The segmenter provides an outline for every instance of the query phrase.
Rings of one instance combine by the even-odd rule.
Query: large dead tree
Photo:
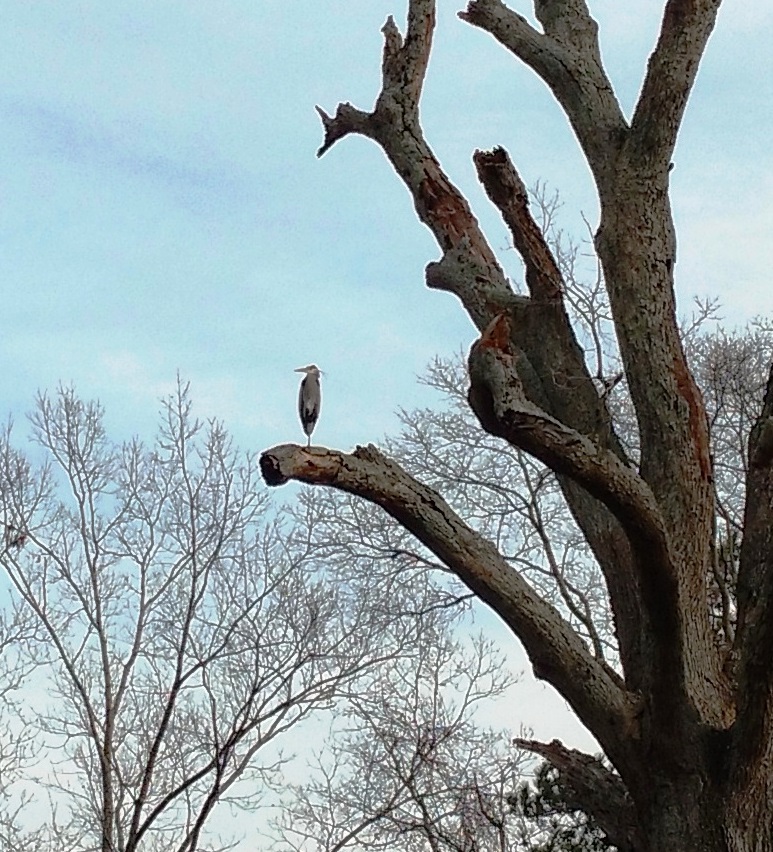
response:
[[[503,217],[524,263],[528,296],[515,294],[468,204],[441,169],[421,130],[418,107],[436,21],[434,0],[411,0],[405,37],[390,18],[384,27],[383,86],[371,113],[341,103],[333,117],[320,111],[326,133],[320,154],[350,133],[365,135],[379,144],[412,195],[419,218],[430,228],[444,254],[426,269],[427,286],[456,294],[481,334],[469,353],[469,403],[484,429],[544,462],[558,476],[565,500],[605,576],[619,646],[620,674],[598,659],[563,617],[528,585],[491,543],[465,524],[442,498],[371,446],[350,454],[287,444],[262,455],[263,477],[272,485],[292,479],[342,489],[379,504],[418,538],[509,625],[525,646],[537,676],[554,685],[598,740],[617,772],[558,743],[529,745],[556,766],[573,799],[593,814],[622,848],[633,850],[773,850],[773,373],[749,443],[744,531],[739,558],[733,646],[719,642],[711,624],[707,581],[716,557],[715,500],[709,427],[702,397],[686,361],[675,313],[674,274],[676,243],[669,198],[669,171],[678,129],[721,0],[669,0],[632,119],[626,120],[602,64],[596,24],[583,0],[534,0],[536,26],[498,0],[472,0],[459,17],[490,34],[543,79],[565,111],[593,173],[602,211],[595,241],[639,431],[640,459],[634,466],[626,456],[569,318],[559,266],[531,212],[523,182],[503,148],[473,155],[479,179]]]

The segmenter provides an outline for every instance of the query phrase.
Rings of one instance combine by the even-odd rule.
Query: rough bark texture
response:
[[[592,170],[601,204],[601,219],[595,239],[640,434],[641,459],[637,469],[629,463],[586,365],[564,303],[564,283],[552,252],[531,214],[523,182],[504,149],[474,153],[479,179],[508,227],[524,263],[528,296],[515,295],[465,199],[443,172],[419,125],[418,108],[436,18],[434,0],[410,0],[405,38],[390,17],[384,28],[383,85],[372,113],[342,103],[332,118],[320,110],[326,134],[320,154],[351,132],[367,136],[379,144],[412,196],[420,219],[433,232],[443,256],[426,268],[427,285],[456,294],[481,334],[469,355],[469,402],[484,429],[541,460],[557,474],[567,503],[605,575],[620,650],[622,677],[596,659],[560,615],[518,576],[491,544],[465,525],[441,498],[371,447],[348,454],[286,445],[265,452],[261,462],[266,481],[276,485],[291,479],[343,489],[379,504],[423,542],[509,625],[525,646],[537,675],[557,687],[602,745],[616,772],[556,743],[530,746],[555,764],[573,798],[627,848],[638,850],[773,850],[773,372],[763,408],[749,441],[748,505],[739,572],[736,644],[731,654],[719,647],[711,628],[706,583],[714,546],[714,491],[708,424],[701,394],[688,368],[675,316],[674,281],[676,241],[669,199],[668,176],[678,129],[721,0],[669,0],[631,122],[626,122],[602,63],[596,24],[583,0],[534,0],[535,26],[499,0],[471,0],[460,18],[487,32],[544,80],[566,113]]]
[[[542,756],[558,770],[564,801],[569,808],[584,810],[592,815],[600,827],[605,831],[607,838],[621,852],[643,848],[644,844],[634,805],[626,788],[618,776],[605,767],[597,758],[566,747],[559,741],[555,740],[549,743],[517,738],[513,744]]]

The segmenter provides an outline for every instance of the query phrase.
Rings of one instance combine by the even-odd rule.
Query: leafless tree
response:
[[[441,795],[432,785],[440,776],[421,772],[421,713],[435,720],[438,707],[418,688],[442,678],[441,672],[455,665],[466,673],[466,660],[458,647],[434,634],[432,643],[446,642],[440,666],[421,662],[426,677],[409,685],[387,673],[369,689],[370,703],[360,698],[348,705],[346,733],[338,728],[321,754],[315,779],[297,789],[298,799],[288,801],[284,814],[285,827],[296,848],[333,850],[347,848],[464,849],[475,841],[477,848],[542,849],[552,834],[562,837],[583,836],[583,825],[554,808],[540,819],[523,819],[510,806],[516,785],[523,791],[522,754],[506,747],[513,734],[477,730],[472,712],[464,725],[440,726],[449,736],[443,739],[445,778],[453,778]],[[389,453],[416,476],[446,495],[465,522],[495,542],[502,555],[572,623],[599,659],[619,670],[619,659],[602,577],[571,517],[567,517],[555,474],[528,455],[483,431],[466,404],[467,373],[461,356],[450,360],[434,359],[421,381],[438,392],[438,402],[430,408],[401,412],[402,433],[386,443]],[[717,438],[729,432],[740,440],[717,440],[716,468],[736,472],[717,480],[717,507],[733,500],[746,450],[743,430],[732,427],[764,392],[765,372],[759,353],[773,350],[773,329],[757,321],[743,332],[726,333],[718,323],[718,306],[702,304],[684,324],[688,356],[697,375],[706,378],[706,405]],[[370,504],[333,492],[305,491],[296,510],[299,528],[310,529],[314,547],[323,550],[326,559],[349,570],[357,563],[377,584],[386,580],[395,561],[415,574],[443,569],[430,552],[410,540],[403,529]],[[442,797],[464,785],[476,795],[485,784],[491,820],[467,835],[458,812]],[[595,283],[574,279],[578,300],[597,329],[586,337],[589,349],[602,336],[603,292],[595,292]],[[715,591],[717,639],[726,643],[734,622],[732,577]],[[622,384],[609,401],[618,428],[635,454],[638,439],[628,426],[629,399]],[[471,603],[449,576],[445,584],[448,603]],[[615,365],[615,354],[609,340],[602,347],[604,365]],[[390,775],[391,784],[375,783],[373,766]],[[477,681],[478,699],[499,692]],[[423,807],[421,826],[411,815],[410,806]],[[539,800],[530,792],[528,814]],[[575,809],[572,797],[565,804],[570,816]],[[718,507],[718,522],[727,513]],[[440,690],[429,690],[435,701]],[[714,589],[714,572],[707,578]]]
[[[23,793],[16,797],[15,792],[25,772],[34,762],[34,733],[27,720],[28,713],[19,698],[19,690],[35,668],[18,653],[19,646],[32,640],[35,635],[35,624],[23,607],[12,604],[0,610],[0,848],[17,849],[23,852],[35,849],[40,839],[40,832],[26,830],[21,820],[22,813],[30,803],[30,796]],[[1,547],[9,547],[5,541]]]
[[[394,661],[372,677],[367,689],[347,703],[345,712],[336,719],[326,748],[319,754],[309,782],[295,787],[295,796],[286,802],[280,822],[284,841],[279,848],[324,852],[352,849],[451,850],[455,852],[490,849],[499,852],[512,849],[528,827],[508,804],[508,796],[520,780],[528,758],[510,745],[508,732],[482,728],[475,721],[476,705],[499,697],[511,683],[502,658],[489,641],[478,639],[463,644],[444,633],[423,632],[415,659]]]
[[[515,291],[467,203],[445,174],[424,137],[418,110],[436,22],[434,0],[410,0],[404,37],[391,17],[385,24],[381,90],[371,113],[341,103],[333,116],[320,110],[325,133],[320,155],[352,132],[375,140],[411,194],[419,217],[435,236],[443,257],[426,268],[427,285],[457,295],[480,334],[468,357],[468,403],[484,430],[535,458],[555,473],[564,500],[604,578],[621,670],[615,671],[561,612],[514,567],[491,539],[475,530],[433,489],[371,445],[351,454],[287,445],[268,450],[261,459],[265,480],[275,485],[291,479],[338,488],[377,503],[415,536],[508,624],[523,643],[537,675],[554,685],[600,742],[615,771],[555,743],[529,746],[552,762],[591,814],[631,850],[773,850],[773,556],[773,374],[741,423],[748,451],[738,494],[743,535],[735,542],[717,535],[717,488],[707,406],[686,356],[674,298],[676,239],[669,197],[669,173],[678,130],[721,0],[665,0],[661,28],[630,120],[623,114],[601,60],[597,26],[583,0],[534,0],[534,23],[499,0],[470,0],[460,18],[488,33],[545,81],[566,114],[594,177],[601,213],[593,239],[636,426],[636,454],[630,452],[619,435],[592,354],[586,358],[562,270],[531,210],[523,182],[505,150],[477,151],[473,158],[479,179],[507,225],[524,264],[525,294]],[[716,566],[733,566],[732,644],[717,639]]]
[[[38,752],[38,803],[48,788],[58,812],[36,836],[34,849],[186,850],[227,848],[206,826],[218,802],[251,809],[272,789],[304,723],[314,711],[329,708],[374,667],[413,653],[421,618],[384,594],[374,594],[366,577],[349,577],[341,593],[320,559],[310,552],[307,533],[270,514],[254,457],[235,450],[221,424],[194,419],[186,385],[163,404],[161,427],[153,447],[134,439],[118,445],[107,437],[102,410],[64,387],[54,397],[40,396],[32,419],[32,446],[27,455],[16,447],[10,426],[0,440],[0,492],[7,539],[0,559],[14,594],[14,612],[24,613],[28,627],[12,636],[15,658],[35,668],[31,680],[23,690]],[[414,611],[434,594],[414,578]]]

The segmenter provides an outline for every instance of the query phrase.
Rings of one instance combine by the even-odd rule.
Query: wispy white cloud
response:
[[[0,96],[0,118],[7,130],[19,130],[27,154],[45,155],[79,166],[86,166],[110,181],[110,172],[115,172],[123,179],[134,179],[165,193],[178,202],[197,211],[213,205],[219,210],[257,203],[261,194],[253,176],[222,160],[209,143],[197,139],[163,134],[146,126],[123,124],[110,125],[76,107],[40,102],[15,100]]]

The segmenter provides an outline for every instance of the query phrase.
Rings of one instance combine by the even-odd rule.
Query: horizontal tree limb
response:
[[[554,607],[536,593],[498,551],[494,545],[463,522],[438,493],[418,481],[371,445],[357,448],[353,455],[320,448],[307,449],[293,444],[278,446],[264,452],[259,460],[266,484],[279,485],[291,480],[317,485],[326,485],[364,498],[382,507],[417,538],[504,620],[525,646],[536,675],[552,684],[569,701],[583,722],[592,727],[607,753],[624,761],[629,756],[628,744],[637,724],[637,700],[609,668],[592,656],[579,636]]]

